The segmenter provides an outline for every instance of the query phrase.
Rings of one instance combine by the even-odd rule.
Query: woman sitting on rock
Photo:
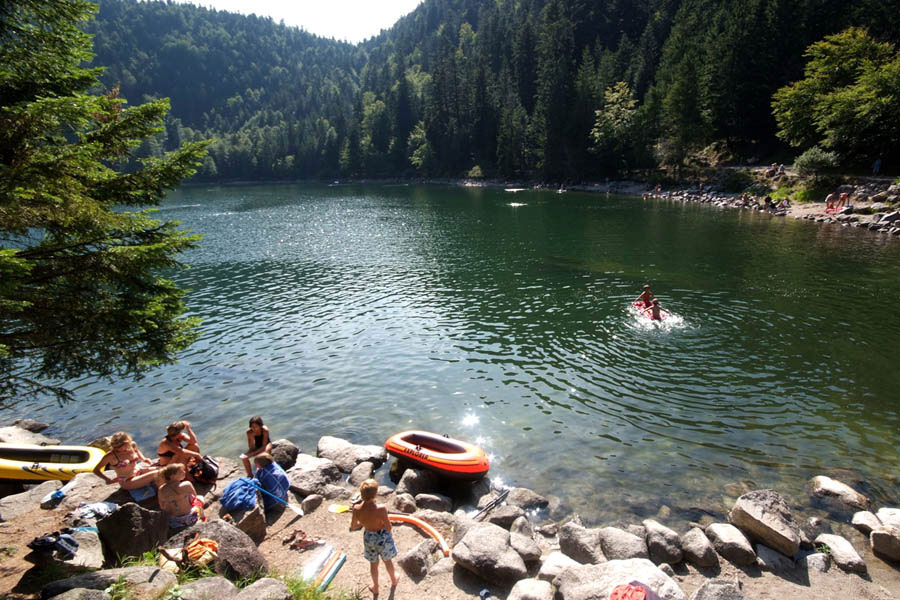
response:
[[[158,462],[159,466],[164,466],[175,462],[187,465],[202,459],[199,448],[198,439],[192,430],[189,421],[176,421],[168,426],[166,435],[158,445],[157,453],[159,458]]]
[[[119,483],[122,488],[129,491],[136,490],[147,486],[155,481],[159,469],[150,466],[150,462],[141,452],[128,433],[118,432],[111,437],[111,450],[102,458],[93,471],[98,476],[108,484]],[[115,478],[108,477],[104,472],[107,466],[112,466],[116,474]]]

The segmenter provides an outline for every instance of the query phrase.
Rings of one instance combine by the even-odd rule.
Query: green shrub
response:
[[[469,171],[467,175],[468,179],[483,179],[483,173],[481,167],[478,165],[474,165]]]
[[[725,192],[732,193],[736,193],[745,191],[753,185],[754,181],[752,177],[748,171],[741,169],[727,169],[721,180],[721,184]]]
[[[834,152],[826,151],[816,146],[814,146],[803,153],[795,160],[793,168],[800,176],[813,176],[814,179],[825,172],[838,166],[838,157]]]

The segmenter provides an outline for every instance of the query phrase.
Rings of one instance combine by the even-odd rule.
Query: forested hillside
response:
[[[109,66],[103,80],[110,86],[120,82],[123,96],[139,101],[146,95],[171,97],[173,117],[159,146],[142,148],[148,154],[196,137],[216,137],[200,176],[221,179],[287,179],[346,176],[460,176],[468,173],[577,182],[662,164],[679,166],[712,143],[739,158],[763,158],[788,148],[779,138],[771,102],[777,90],[804,77],[807,47],[852,26],[864,28],[875,41],[895,43],[900,39],[900,13],[888,3],[864,0],[427,0],[390,30],[357,46],[328,40],[260,18],[239,16],[190,6],[131,0],[103,0],[91,30],[95,35],[96,64]],[[856,144],[840,158],[847,163],[866,164],[876,156],[896,156],[896,140],[881,135],[870,145]],[[781,135],[798,153],[819,141],[807,133],[803,138]],[[891,89],[897,76],[889,68],[877,82]]]

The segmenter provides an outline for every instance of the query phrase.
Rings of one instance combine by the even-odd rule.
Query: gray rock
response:
[[[882,525],[888,525],[896,527],[900,527],[900,509],[884,507],[877,511],[876,515]]]
[[[543,560],[537,576],[539,579],[551,582],[564,570],[581,564],[559,551],[553,551]]]
[[[121,506],[111,514],[97,521],[97,526],[108,555],[111,559],[135,556],[139,556],[148,551],[153,550],[168,539],[168,520],[166,514],[161,511],[148,510],[132,502]]]
[[[758,559],[758,563],[764,568],[774,573],[779,573],[792,570],[796,567],[794,561],[780,553],[762,544],[756,545],[756,551]]]
[[[640,558],[646,559],[649,558],[646,544],[643,539],[620,529],[613,527],[600,528],[599,534],[601,547],[604,555],[608,560],[620,560]]]
[[[792,558],[798,552],[801,538],[799,526],[795,523],[786,502],[778,493],[772,490],[756,490],[743,495],[737,501],[728,516],[729,522],[743,531],[750,537]]]
[[[283,581],[276,579],[267,577],[258,580],[242,590],[235,596],[235,600],[292,600],[293,596]]]
[[[607,561],[601,546],[599,529],[594,528],[590,529],[584,527],[577,517],[562,525],[559,530],[559,543],[560,549],[563,553],[579,563],[588,564],[601,563]]]
[[[53,597],[53,600],[110,600],[110,596],[104,590],[95,589],[75,588]]]
[[[304,498],[300,505],[304,513],[308,514],[313,512],[324,502],[324,497],[318,494],[311,494]]]
[[[731,524],[721,523],[712,523],[705,529],[705,533],[719,554],[736,565],[741,566],[755,564],[756,556],[749,541],[740,530]]]
[[[869,501],[864,495],[858,492],[848,485],[841,482],[825,476],[816,476],[811,479],[810,484],[813,495],[821,497],[827,497],[835,500],[848,507],[859,510],[863,510],[867,508]]]
[[[892,561],[900,561],[900,528],[888,525],[878,527],[872,530],[870,534],[870,542],[873,552],[880,557],[888,559]]]
[[[7,426],[5,427],[0,427],[0,442],[21,445],[56,445],[60,444],[60,440],[46,436],[42,434],[33,432],[17,426]]]
[[[21,515],[34,509],[38,506],[42,498],[48,494],[62,487],[59,481],[46,481],[35,487],[27,490],[23,492],[0,498],[0,520],[5,521],[10,521]]]
[[[511,533],[515,533],[523,535],[530,538],[534,538],[534,529],[527,517],[523,516],[515,520],[510,527]]]
[[[830,569],[831,559],[829,555],[822,553],[815,553],[799,558],[798,565],[801,569],[817,571],[824,573]]]
[[[537,544],[531,537],[516,533],[510,532],[510,545],[522,558],[527,563],[531,563],[539,560],[542,553],[540,548]]]
[[[646,532],[646,542],[650,560],[657,564],[666,563],[670,565],[674,565],[680,563],[683,559],[683,554],[679,535],[675,532],[652,519],[648,519],[641,522]]]
[[[372,477],[375,467],[372,462],[367,461],[360,463],[353,468],[348,479],[348,484],[358,488],[363,482]]]
[[[867,570],[865,563],[853,547],[849,541],[842,537],[830,534],[822,534],[817,536],[814,543],[817,545],[823,545],[827,547],[831,556],[833,561],[842,569],[849,572],[865,573]]]
[[[487,523],[479,523],[469,529],[467,533],[453,549],[451,555],[456,564],[474,573],[486,581],[500,585],[507,585],[527,576],[527,570],[523,559],[510,545],[510,535],[508,531],[498,526]]]
[[[266,536],[267,528],[265,514],[259,502],[254,508],[243,512],[235,521],[236,527],[245,533],[252,539],[255,544],[260,545]]]
[[[515,584],[507,597],[507,600],[554,600],[554,593],[551,583],[543,580],[530,578],[520,580]]]
[[[411,579],[419,580],[425,576],[433,562],[433,554],[438,548],[438,543],[430,538],[421,542],[401,556],[398,560],[398,563]]]
[[[270,453],[275,461],[286,471],[292,468],[295,464],[300,451],[299,447],[289,440],[283,438],[272,442],[272,449]]]
[[[509,505],[518,507],[524,510],[530,510],[539,509],[547,507],[549,503],[548,499],[527,488],[514,487],[510,490],[505,502]]]
[[[505,529],[509,529],[518,518],[524,516],[524,510],[516,506],[506,505],[500,505],[489,512],[486,520]]]
[[[858,511],[853,516],[851,522],[858,530],[867,535],[873,530],[883,525],[876,515],[868,511]]]
[[[395,492],[398,494],[407,493],[413,496],[423,493],[429,493],[435,490],[439,482],[437,476],[433,473],[423,469],[409,468],[405,470],[398,483]]]
[[[558,591],[557,597],[561,600],[597,600],[609,598],[612,591],[619,584],[638,581],[647,586],[663,600],[686,600],[686,596],[675,582],[647,559],[630,559],[626,560],[614,560],[604,563],[572,567],[563,571],[553,582]]]
[[[205,523],[201,523],[176,534],[166,542],[165,547],[181,547],[185,539],[199,533],[203,537],[215,540],[219,544],[218,557],[215,563],[215,568],[218,573],[230,578],[244,578],[252,576],[268,568],[267,562],[248,535],[233,525],[221,520],[213,520]]]
[[[715,579],[706,582],[699,588],[691,598],[691,600],[745,600],[745,597],[738,586],[733,582],[720,579]]]
[[[334,493],[333,486],[342,480],[341,472],[335,463],[327,459],[313,457],[299,453],[295,466],[286,471],[292,490],[303,496],[314,494],[320,494],[327,498]]]
[[[422,494],[418,494],[415,498],[415,504],[418,508],[432,510],[442,512],[449,512],[452,508],[452,501],[449,497],[439,494],[432,494],[424,493]]]
[[[183,600],[229,600],[238,595],[239,590],[233,583],[221,576],[214,577],[205,577],[186,584],[178,586]]]
[[[405,493],[397,494],[394,499],[394,506],[400,511],[406,513],[414,513],[417,509],[416,502],[412,495]]]
[[[18,419],[11,425],[23,429],[33,433],[40,433],[46,429],[51,425],[28,418]]]
[[[97,590],[104,590],[122,577],[127,584],[130,592],[136,600],[148,600],[158,597],[177,583],[175,575],[170,572],[154,567],[129,567],[125,568],[104,570],[52,582],[47,584],[41,589],[41,599],[52,598],[70,590],[81,588]]]
[[[659,569],[669,577],[674,578],[675,574],[674,569],[669,564],[665,563],[658,564]]]
[[[332,460],[342,472],[349,473],[359,464],[363,462],[371,462],[375,468],[382,466],[387,458],[386,449],[380,445],[357,445],[343,439],[324,435],[318,442],[317,451],[318,456]]]
[[[888,223],[893,223],[898,220],[900,220],[900,211],[894,211],[884,215],[884,216],[880,221]]]
[[[71,535],[78,543],[78,549],[74,557],[63,562],[68,565],[81,568],[95,570],[103,569],[104,561],[104,555],[99,532],[92,529],[77,529]]]

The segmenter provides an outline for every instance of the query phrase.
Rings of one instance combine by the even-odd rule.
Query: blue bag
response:
[[[220,499],[221,506],[228,512],[243,510],[247,510],[255,507],[257,499],[257,491],[251,482],[250,478],[242,477],[230,483],[224,488],[222,497]]]

